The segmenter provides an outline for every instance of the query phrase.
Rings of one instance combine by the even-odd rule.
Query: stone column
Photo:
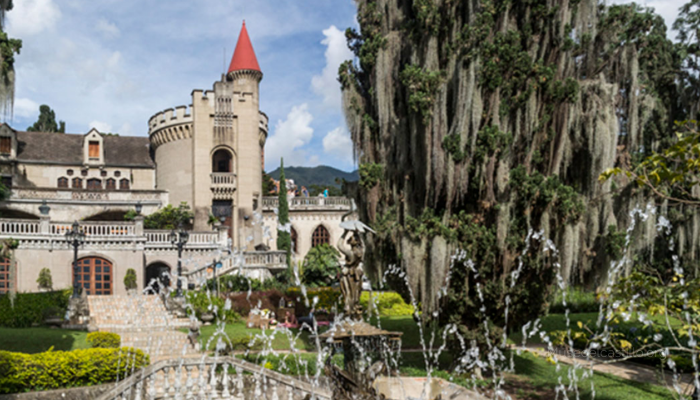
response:
[[[228,246],[228,226],[224,225],[220,223],[215,224],[215,228],[218,232],[218,241],[219,245],[223,248],[227,248]]]
[[[135,229],[134,227],[134,232],[136,236],[144,236],[144,216],[140,215],[139,215],[134,218]]]
[[[41,215],[40,218],[40,225],[39,223],[40,233],[43,235],[49,235],[50,233],[50,217],[47,215]]]

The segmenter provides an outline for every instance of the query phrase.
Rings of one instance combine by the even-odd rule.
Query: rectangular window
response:
[[[11,137],[4,137],[0,138],[0,154],[7,155],[11,154]]]
[[[89,158],[92,159],[99,159],[100,154],[99,147],[99,142],[97,141],[90,141],[89,144]]]

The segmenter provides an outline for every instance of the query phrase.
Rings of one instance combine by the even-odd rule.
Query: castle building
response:
[[[259,84],[263,76],[244,23],[227,73],[214,83],[212,90],[192,90],[192,104],[170,108],[155,114],[148,120],[148,138],[106,135],[93,129],[85,134],[18,131],[6,124],[0,125],[0,180],[10,191],[10,197],[0,204],[0,240],[12,249],[13,257],[0,259],[0,294],[9,290],[36,291],[39,271],[46,267],[51,273],[55,288],[69,288],[77,281],[88,294],[121,294],[126,292],[123,282],[127,269],[134,269],[141,290],[166,272],[175,275],[180,260],[184,279],[190,283],[199,283],[213,275],[212,265],[220,265],[219,274],[243,272],[249,276],[264,279],[286,268],[286,254],[275,250],[277,226],[277,197],[263,197],[262,182],[264,147],[268,132],[268,118],[259,108]],[[290,199],[290,216],[295,259],[300,260],[313,245],[335,242],[341,233],[337,223],[351,208],[346,198],[300,198]],[[169,231],[146,229],[143,218],[169,204],[176,206],[187,202],[195,215],[180,259]],[[78,250],[77,275],[73,263],[73,248],[65,237],[77,220],[86,237]],[[131,221],[125,221],[124,216],[133,209],[142,214]],[[223,257],[232,248],[235,257]]]

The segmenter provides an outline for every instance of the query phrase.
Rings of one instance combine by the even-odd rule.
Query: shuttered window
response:
[[[99,159],[100,151],[99,146],[99,142],[97,141],[90,141],[89,144],[89,158],[92,159]]]
[[[7,155],[11,154],[11,137],[4,137],[0,138],[0,154]]]
[[[106,189],[109,190],[116,190],[116,180],[112,178],[110,178],[106,180]]]
[[[60,177],[59,179],[58,177],[58,188],[67,188],[69,187],[69,183],[68,178],[64,177]]]
[[[121,180],[120,181],[120,190],[129,190],[130,188],[130,181],[127,179],[123,179]]]

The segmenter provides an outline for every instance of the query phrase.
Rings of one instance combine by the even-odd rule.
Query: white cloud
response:
[[[341,104],[341,98],[340,85],[337,79],[339,66],[343,62],[353,57],[352,52],[348,49],[344,33],[332,25],[327,29],[322,31],[325,37],[321,43],[327,47],[325,53],[326,65],[320,75],[316,75],[312,77],[311,85],[315,93],[322,96],[324,104],[330,107],[339,108]]]
[[[34,118],[38,117],[39,111],[39,104],[30,99],[26,98],[19,98],[15,100],[13,114],[18,117],[25,118]]]
[[[120,36],[121,32],[119,28],[113,23],[104,18],[102,18],[97,21],[96,25],[96,29],[100,32],[107,38],[115,38]]]
[[[58,20],[61,18],[61,12],[57,5],[51,0],[23,0],[14,2],[14,7],[8,14],[8,32],[10,32],[10,36],[22,38],[35,35],[47,29],[53,28]]]
[[[353,147],[350,135],[344,127],[338,127],[327,134],[323,139],[323,149],[325,153],[336,158],[343,163],[350,164],[352,163]]]
[[[313,129],[310,125],[314,118],[308,110],[308,105],[305,103],[293,107],[284,121],[279,120],[276,124],[274,133],[267,141],[265,151],[266,157],[271,163],[276,164],[280,157],[284,157],[288,165],[307,165],[309,161],[306,155],[306,151],[300,148],[310,142],[313,136]]]
[[[109,124],[105,122],[99,121],[91,121],[89,125],[89,129],[95,128],[96,129],[101,133],[108,133],[112,132],[112,126]]]

